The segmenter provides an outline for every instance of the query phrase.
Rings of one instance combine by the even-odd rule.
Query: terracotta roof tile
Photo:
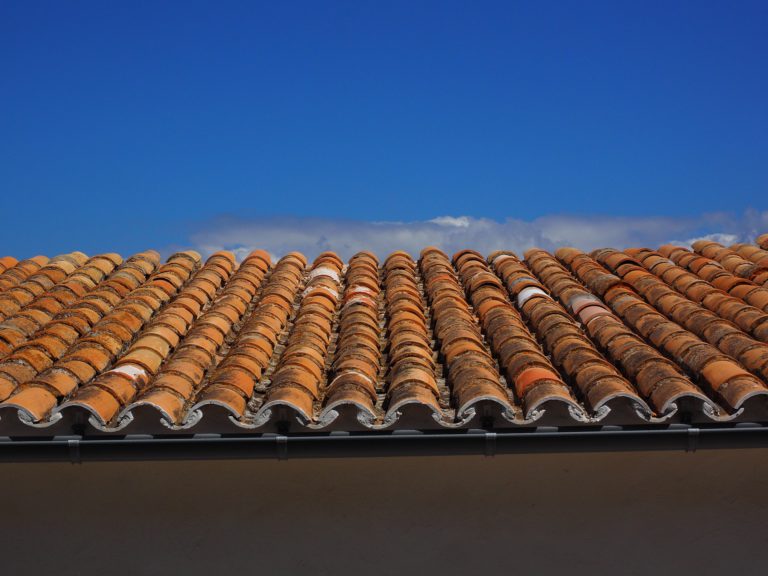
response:
[[[4,343],[10,355],[0,361],[0,373],[4,366],[27,362],[22,358],[16,353],[25,346],[42,350],[54,361],[62,357],[69,347],[75,345],[80,337],[88,333],[92,325],[108,312],[122,298],[115,289],[116,281],[124,269],[133,266],[137,262],[156,262],[156,255],[143,253],[131,258],[104,280],[95,286],[93,290],[65,307],[59,307],[59,312],[50,319],[48,307],[41,316],[32,316],[41,300],[35,300],[29,307],[9,318],[0,325],[0,350]],[[35,376],[40,371],[32,369],[31,375],[22,380],[16,379],[15,386]],[[8,396],[0,390],[0,399],[4,399]],[[27,322],[34,317],[35,322]]]
[[[718,361],[737,363],[714,347],[659,312],[629,285],[622,283],[622,279],[610,273],[593,259],[581,254],[572,257],[568,267],[591,289],[603,297],[617,315],[629,326],[695,378],[699,385],[731,413],[738,411],[743,403],[757,395],[765,395],[766,387],[759,378],[752,376],[745,379],[746,387],[737,383],[725,389],[715,390],[701,372],[708,363]],[[650,273],[633,269],[625,270],[624,281],[632,271],[638,272],[635,278],[646,279],[653,277]],[[599,258],[610,255],[612,251],[601,251],[595,254]],[[617,290],[617,286],[623,286],[624,290]]]
[[[79,311],[85,318],[85,324],[80,326],[82,335],[91,329],[91,334],[98,335],[105,331],[120,339],[124,339],[123,344],[129,344],[128,339],[138,331],[145,321],[145,317],[152,315],[156,311],[151,306],[156,303],[158,309],[161,304],[159,299],[153,300],[152,296],[156,296],[148,287],[156,277],[165,274],[168,269],[178,268],[178,259],[189,259],[187,254],[172,257],[140,286],[131,292],[113,309],[103,317],[93,310],[83,307]],[[47,370],[59,368],[69,369],[78,378],[80,385],[84,384],[100,371],[107,367],[114,357],[106,348],[93,342],[86,341],[81,344],[76,344]],[[28,381],[16,381],[16,390],[11,397],[0,404],[0,409],[15,408],[26,412],[28,416],[38,420],[40,407],[49,405],[49,395],[53,392],[43,387],[42,382],[33,377]],[[122,328],[112,331],[111,326],[117,323]],[[45,392],[45,401],[38,402],[38,397]],[[26,409],[27,404],[36,406],[35,411]],[[186,265],[182,270],[187,270],[187,278],[192,270]],[[35,376],[46,376],[39,370],[35,370]],[[68,315],[63,321],[69,321],[72,316]],[[51,415],[49,410],[44,416]],[[94,372],[89,371],[88,367],[92,368]]]
[[[493,409],[488,404],[497,404],[502,412],[514,413],[508,389],[502,382],[496,363],[485,341],[478,321],[464,297],[464,292],[446,255],[433,247],[421,251],[420,268],[425,281],[426,293],[432,310],[436,340],[446,367],[446,379],[456,410],[456,418],[462,420],[476,411],[484,412],[486,418],[492,417]]]
[[[562,404],[574,414],[582,413],[578,417],[584,419],[583,410],[558,372],[541,349],[520,315],[511,303],[501,280],[493,274],[481,255],[470,251],[463,251],[456,254],[453,259],[470,300],[473,305],[496,358],[506,377],[507,383],[513,385],[517,399],[525,406],[525,418],[530,420],[544,409],[551,409],[552,405]],[[495,253],[491,259],[491,263],[501,256],[508,258],[515,257],[509,253]]]
[[[307,279],[294,321],[294,325],[266,392],[262,409],[285,414],[291,411],[308,423],[314,419],[314,405],[320,401],[325,383],[325,370],[336,309],[338,305],[343,275],[343,263],[334,253],[324,252],[317,257],[307,275]],[[315,297],[329,301],[333,306],[321,305]]]
[[[178,295],[154,317],[133,342],[128,350],[114,362],[114,367],[100,375],[87,385],[83,387],[69,400],[60,407],[61,412],[73,407],[83,408],[91,412],[101,426],[107,426],[118,414],[119,410],[132,401],[143,391],[179,342],[188,334],[194,320],[203,308],[211,304],[212,299],[232,275],[235,263],[232,253],[216,253],[208,259],[201,269],[184,285]],[[205,322],[207,317],[216,314],[215,303],[198,322]],[[104,402],[104,392],[114,395],[115,402]],[[201,286],[211,286],[212,290],[201,290]],[[190,295],[197,295],[190,302]],[[99,388],[99,393],[92,388]]]
[[[12,268],[18,264],[18,260],[11,256],[0,257],[0,274],[2,274],[9,269]]]
[[[345,264],[334,252],[321,253],[308,269],[305,257],[291,252],[272,267],[268,253],[255,250],[237,267],[231,253],[214,253],[201,267],[197,252],[177,252],[161,266],[158,254],[149,250],[123,261],[116,253],[87,257],[81,253],[21,261],[0,257],[0,434],[61,434],[83,429],[101,434],[365,430],[625,424],[684,422],[768,421],[768,296],[765,246],[740,244],[729,247],[699,241],[692,251],[668,245],[658,249],[600,250],[590,256],[571,248],[527,251],[523,260],[503,249],[487,256],[468,249],[449,257],[436,248],[425,248],[416,262],[405,252],[390,253],[381,263],[370,251],[357,253]]]
[[[768,285],[768,268],[762,266],[742,257],[738,253],[723,246],[715,242],[707,241],[698,241],[693,244],[694,251],[698,254],[716,261],[721,264],[724,268],[741,278],[747,279],[753,282],[757,285],[764,286]]]
[[[666,256],[679,266],[686,268],[719,289],[763,311],[768,313],[768,289],[756,285],[747,279],[741,278],[726,270],[718,263],[709,259],[698,257],[684,248],[669,246],[662,246],[659,250],[660,254]]]
[[[32,258],[11,264],[15,259],[8,257],[4,258],[5,265],[4,269],[0,272],[0,294],[13,287],[17,286],[29,276],[37,271],[43,266],[48,263],[49,259],[44,256],[36,256]]]
[[[749,244],[735,244],[729,248],[744,258],[753,262],[764,268],[768,268],[768,250],[765,250],[757,246]]]
[[[547,260],[541,258],[542,252],[531,251],[526,254],[530,269],[511,255],[494,259],[494,268],[504,280],[510,293],[539,340],[550,355],[555,364],[575,387],[579,397],[583,400],[592,418],[602,418],[615,407],[625,409],[637,410],[649,416],[651,411],[635,389],[611,363],[607,361],[574,319],[552,298],[547,287],[541,281],[548,268],[557,267],[557,263],[551,257]]]
[[[689,330],[703,340],[711,344],[741,363],[765,382],[768,378],[768,345],[753,338],[741,331],[737,326],[722,318],[713,312],[679,294],[662,280],[649,272],[645,271],[640,275],[630,280],[629,284],[652,305],[670,319]],[[751,356],[744,355],[751,350],[759,350],[763,352],[757,361]],[[644,269],[633,265],[632,269],[625,269],[624,280],[628,279],[630,270],[638,272]],[[602,251],[597,260],[606,263],[608,251]],[[724,297],[716,306],[722,305]]]
[[[83,265],[80,258],[76,258],[70,255],[62,255],[51,260],[45,265],[25,277],[15,285],[4,290],[0,295],[0,321],[24,308],[37,298],[61,282]]]
[[[742,299],[724,292],[698,276],[678,266],[657,252],[645,249],[636,253],[643,266],[665,282],[679,293],[738,326],[743,331],[763,342],[768,342],[768,313],[760,309],[745,303]]]
[[[10,351],[11,347],[17,345],[51,321],[55,315],[84,297],[88,293],[95,289],[97,285],[122,262],[118,255],[100,255],[90,259],[61,282],[31,301],[24,307],[4,319],[0,326],[0,357]]]
[[[211,404],[223,407],[236,417],[244,417],[247,404],[256,383],[264,373],[283,329],[291,312],[294,295],[299,286],[299,275],[293,272],[303,269],[303,260],[292,254],[284,257],[277,263],[260,292],[249,276],[245,276],[242,280],[234,279],[228,286],[227,300],[223,305],[229,306],[229,297],[238,297],[242,290],[247,292],[247,301],[243,299],[242,304],[248,306],[254,298],[258,298],[250,316],[245,321],[228,351],[212,372],[206,383],[196,377],[189,395],[184,395],[184,402],[196,402],[196,410]],[[268,256],[258,251],[245,260],[241,268],[247,268],[249,263],[263,271],[263,263],[269,261]],[[199,335],[219,347],[214,327],[201,326]],[[178,412],[174,423],[178,422],[182,414]],[[277,300],[270,297],[278,294]],[[211,364],[215,360],[211,353]]]
[[[375,408],[378,398],[378,384],[381,367],[380,339],[381,335],[379,319],[380,311],[378,261],[374,255],[368,252],[361,252],[352,257],[345,275],[345,282],[335,354],[323,405],[325,415],[330,410],[343,410],[347,407],[365,412],[370,422],[376,417]]]
[[[691,382],[682,369],[641,338],[615,314],[608,303],[600,299],[572,276],[567,267],[573,264],[578,265],[578,251],[565,249],[557,252],[558,261],[546,253],[536,253],[536,260],[548,263],[545,283],[570,311],[572,316],[579,320],[592,340],[635,386],[642,396],[658,415],[668,415],[678,410],[680,401],[710,402],[703,392]],[[619,293],[615,289],[607,299]]]

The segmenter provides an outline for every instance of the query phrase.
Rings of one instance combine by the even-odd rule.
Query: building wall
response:
[[[675,574],[765,574],[768,539],[768,450],[528,455],[362,459],[51,464],[0,464],[0,488],[3,493],[0,574],[207,574],[365,574]]]

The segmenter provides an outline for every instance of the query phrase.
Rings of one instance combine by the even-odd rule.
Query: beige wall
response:
[[[0,574],[208,574],[414,574],[679,574],[768,574],[768,449],[686,452],[524,455],[481,457],[306,460],[51,464],[0,464],[0,487],[3,493]]]

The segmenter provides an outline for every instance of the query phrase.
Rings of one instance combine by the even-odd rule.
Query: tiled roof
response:
[[[124,260],[114,253],[90,257],[78,252],[51,258],[0,258],[0,435],[23,436],[69,434],[160,434],[458,429],[692,423],[768,422],[768,234],[751,244],[724,245],[700,241],[691,250],[674,246],[584,253],[576,249],[530,250],[522,257],[503,250],[485,256],[466,249],[450,257],[435,248],[425,248],[417,261],[405,252],[395,252],[381,262],[371,252],[358,253],[347,262],[327,251],[311,262],[293,252],[273,263],[264,251],[254,251],[238,266],[231,252],[217,252],[203,262],[197,252],[178,252],[162,263],[158,253],[149,250]]]

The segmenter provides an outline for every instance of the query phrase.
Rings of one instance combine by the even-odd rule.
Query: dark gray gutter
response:
[[[458,433],[403,431],[384,433],[293,435],[226,436],[160,437],[55,437],[51,439],[0,439],[0,462],[112,461],[195,460],[220,459],[264,459],[413,456],[478,455],[491,456],[505,454],[528,453],[640,451],[670,450],[687,451],[714,449],[768,448],[768,425],[740,424],[735,426],[704,428],[677,425],[661,429],[627,429],[605,428],[594,430],[563,431],[558,429],[494,432],[475,430]]]

